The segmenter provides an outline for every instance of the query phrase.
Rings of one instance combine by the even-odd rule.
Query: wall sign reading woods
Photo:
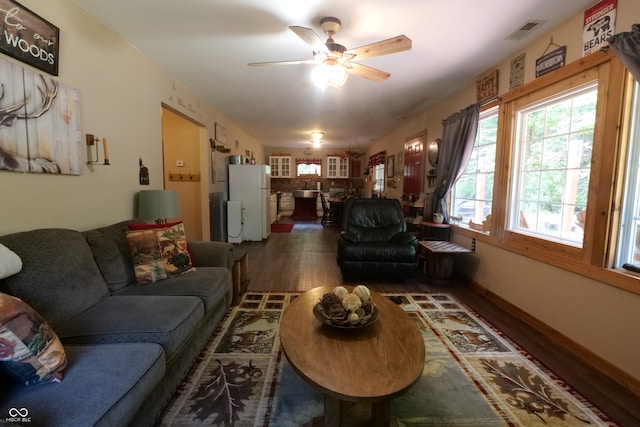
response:
[[[35,14],[27,8],[12,0],[0,0],[0,51],[10,56],[55,76],[58,76],[59,48],[59,28]]]

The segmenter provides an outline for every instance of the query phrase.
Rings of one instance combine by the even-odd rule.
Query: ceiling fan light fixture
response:
[[[314,131],[310,133],[312,134],[311,135],[313,140],[312,142],[318,141],[323,137],[324,133],[319,131]]]
[[[313,143],[312,144],[314,148],[319,148],[321,144],[320,140],[317,140],[318,139],[309,142]]]
[[[316,86],[323,90],[328,86],[339,88],[344,85],[348,76],[347,69],[344,65],[337,63],[330,65],[326,64],[318,65],[312,72],[312,80]]]

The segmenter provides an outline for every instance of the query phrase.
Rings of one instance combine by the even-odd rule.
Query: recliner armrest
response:
[[[349,232],[343,231],[340,237],[343,239],[348,241],[352,243],[359,243],[360,240],[356,234]]]
[[[407,232],[401,232],[399,233],[394,235],[390,240],[392,242],[396,244],[404,245],[409,244],[417,244],[417,238],[414,234]]]

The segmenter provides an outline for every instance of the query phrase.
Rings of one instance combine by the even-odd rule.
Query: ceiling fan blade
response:
[[[374,68],[357,63],[352,62],[348,68],[348,72],[375,82],[380,82],[384,81],[390,77],[390,73]]]
[[[329,51],[326,46],[324,41],[316,34],[314,30],[306,27],[296,26],[290,26],[288,27],[306,43],[311,46],[314,52],[322,52],[328,55]]]
[[[347,50],[344,54],[345,56],[349,56],[353,59],[358,60],[385,55],[411,49],[412,43],[411,39],[410,39],[404,35],[400,35],[395,37],[367,45],[352,49]]]
[[[246,64],[249,66],[260,66],[281,65],[285,65],[308,64],[317,64],[317,61],[311,60],[294,60],[290,61],[282,61],[264,62],[260,62],[250,63]]]

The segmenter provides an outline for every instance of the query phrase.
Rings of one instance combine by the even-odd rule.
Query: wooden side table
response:
[[[233,251],[234,259],[234,263],[232,269],[233,293],[232,305],[234,306],[238,305],[242,294],[246,292],[250,279],[248,272],[248,249],[234,247]]]
[[[420,238],[426,240],[434,240],[449,241],[451,232],[449,224],[441,224],[425,221],[421,223]]]
[[[453,274],[454,266],[454,256],[458,254],[471,253],[473,251],[451,242],[445,241],[419,241],[420,248],[426,252],[427,275],[430,281],[435,284],[448,284]]]
[[[427,221],[423,221],[420,225],[420,240],[424,240],[449,241],[451,230],[449,224],[435,223]],[[422,249],[418,251],[417,265],[419,268],[422,263],[423,273],[426,273],[427,267],[426,250]]]

